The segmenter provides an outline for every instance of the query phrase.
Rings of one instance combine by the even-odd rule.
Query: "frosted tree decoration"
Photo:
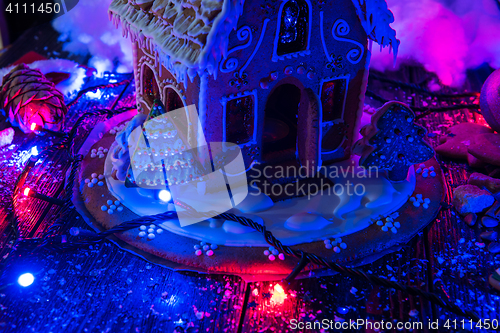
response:
[[[357,142],[355,150],[361,151],[360,166],[364,166],[365,168],[376,167],[381,171],[387,171],[389,179],[393,181],[401,181],[406,179],[410,165],[425,162],[434,156],[434,151],[424,140],[424,136],[426,132],[424,128],[414,123],[415,116],[412,110],[405,104],[398,102],[389,102],[380,108],[372,117],[371,124],[366,126],[361,129],[362,139]]]

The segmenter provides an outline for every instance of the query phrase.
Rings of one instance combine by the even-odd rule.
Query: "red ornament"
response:
[[[494,131],[500,132],[500,69],[496,69],[487,79],[483,85],[481,90],[480,101],[480,105],[482,114],[487,122]]]
[[[32,127],[36,128],[37,126],[54,131],[60,131],[67,110],[62,93],[57,90],[52,82],[47,79],[38,69],[30,69],[27,65],[21,64],[12,69],[13,70],[3,77],[2,85],[0,91],[0,107],[5,113],[12,125],[17,126],[25,133],[31,132]]]

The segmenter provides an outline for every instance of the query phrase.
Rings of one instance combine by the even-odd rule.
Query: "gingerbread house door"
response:
[[[302,166],[313,169],[318,166],[319,156],[319,113],[319,100],[312,90],[304,88],[301,82],[295,78],[289,77],[278,83],[271,92],[267,100],[266,106],[262,141],[263,161],[272,164],[287,164],[299,162]]]

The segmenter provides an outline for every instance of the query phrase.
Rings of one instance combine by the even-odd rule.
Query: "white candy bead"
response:
[[[420,199],[424,196],[421,194],[416,194],[416,198],[419,199]]]
[[[342,249],[346,249],[347,248],[347,244],[345,243],[341,243],[340,246]]]
[[[413,204],[415,207],[419,207],[420,206],[420,202],[413,202]]]
[[[152,239],[151,240],[155,238],[156,237],[155,234],[151,233],[148,234],[148,239]]]
[[[104,179],[104,174],[103,176],[102,174],[98,176],[99,181],[100,180]]]
[[[388,227],[384,226],[380,229],[385,232],[388,231]]]
[[[139,232],[138,236],[139,234],[139,237],[145,237],[146,235],[147,234],[143,231]]]
[[[401,224],[399,222],[395,222],[394,225],[396,228],[400,228]]]
[[[194,249],[197,250],[201,249],[200,248],[200,245],[194,245]]]
[[[388,222],[384,225],[389,228],[393,227],[393,223],[392,222]]]
[[[207,256],[211,256],[215,253],[211,250],[208,250],[206,253]]]
[[[283,253],[280,253],[278,257],[280,260],[285,260],[285,257]]]
[[[113,201],[111,200],[107,200],[107,204],[110,205],[114,204],[113,203]]]
[[[155,230],[153,228],[149,228],[148,231],[148,233],[154,233]]]
[[[330,244],[331,242],[331,240],[330,239],[326,239],[325,241],[324,239],[324,244]]]
[[[383,221],[379,220],[375,223],[380,226],[384,225]]]
[[[96,184],[99,186],[103,186],[105,184],[101,181],[100,181]]]
[[[91,188],[95,185],[94,184],[90,182],[89,184],[88,182],[88,187]]]
[[[142,231],[144,231],[148,228],[144,225],[143,225],[138,228]]]
[[[341,249],[337,246],[335,246],[333,250],[335,251],[333,252],[340,253],[341,251]]]
[[[93,184],[97,184],[98,180],[95,178],[93,178],[91,182]]]
[[[409,202],[415,202],[416,200],[416,198],[415,197],[411,197],[409,200],[411,201]]]
[[[268,259],[272,261],[276,260],[275,259],[275,256],[271,254],[271,255],[268,256]]]
[[[265,250],[264,253],[264,255],[269,256],[270,255],[270,251],[269,250]]]
[[[391,231],[395,234],[397,233],[397,228],[393,227],[392,229],[391,227]]]
[[[424,200],[424,204],[425,203],[429,204],[430,203],[430,199],[429,198],[425,198]]]
[[[211,248],[207,245],[204,245],[203,248],[204,251],[207,251]]]
[[[159,228],[156,230],[157,234],[162,234],[163,233],[163,229]]]
[[[107,206],[103,205],[102,207],[101,205],[101,210],[104,211],[106,211],[108,209]]]
[[[85,183],[88,184],[90,181],[90,179],[85,179]]]
[[[431,177],[436,177],[436,172],[433,171],[430,173]]]
[[[118,206],[122,203],[118,200],[117,200],[113,202],[115,203],[114,204],[117,206]]]
[[[333,246],[330,244],[325,244],[325,248],[328,249],[332,249]]]
[[[209,247],[211,247],[211,249],[215,250],[216,248],[217,250],[218,246],[217,244],[213,244]]]
[[[203,252],[201,250],[197,250],[196,249],[195,254],[198,256],[202,255]]]
[[[117,211],[121,212],[122,210],[123,212],[123,207],[121,206],[117,208]]]
[[[96,173],[92,173],[91,176],[92,178],[96,178],[97,176],[97,174]]]
[[[110,208],[111,209],[115,210],[117,207],[115,205],[111,205]]]
[[[424,209],[426,209],[430,206],[429,205],[425,203],[422,205]]]
[[[109,208],[107,212],[109,213],[107,214],[113,214],[114,212],[114,210],[110,209]]]

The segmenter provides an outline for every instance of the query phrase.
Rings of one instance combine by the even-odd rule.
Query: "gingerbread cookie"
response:
[[[468,153],[475,157],[483,162],[494,165],[500,166],[500,134],[488,133],[484,133],[476,136],[473,144],[470,145],[468,149]]]
[[[434,156],[434,151],[423,139],[426,132],[424,128],[414,123],[415,116],[412,110],[405,104],[398,102],[388,102],[379,109],[372,117],[371,124],[363,128],[360,132],[364,137],[357,144],[355,151],[361,151],[361,156],[359,164],[367,168],[375,166],[388,172],[388,178],[393,181],[401,181],[407,178],[409,167],[415,164],[425,162]]]
[[[483,167],[482,163],[468,153],[468,148],[475,143],[476,137],[477,135],[485,133],[493,133],[493,130],[485,126],[473,123],[462,123],[448,128],[446,136],[441,137],[441,144],[434,149],[440,155],[453,159],[467,160],[469,164],[474,167]]]

